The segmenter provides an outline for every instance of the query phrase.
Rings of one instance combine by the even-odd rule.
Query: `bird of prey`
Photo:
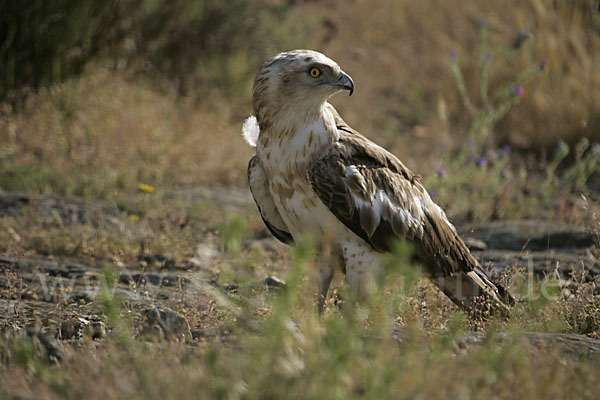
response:
[[[395,240],[406,240],[413,244],[416,257],[421,261],[428,276],[456,304],[467,309],[483,298],[494,309],[506,309],[513,300],[507,290],[491,281],[461,239],[441,208],[435,204],[417,176],[392,154],[369,140],[347,124],[328,101],[334,95],[343,91],[354,92],[354,81],[334,61],[319,52],[308,50],[296,50],[278,54],[263,65],[256,76],[253,91],[253,115],[244,123],[243,134],[248,143],[256,147],[256,155],[249,161],[248,172],[249,186],[265,225],[276,238],[288,244],[299,240],[304,233],[310,233],[327,256],[317,262],[318,308],[321,313],[336,266],[340,266],[352,291],[360,297],[366,296],[372,288],[371,283],[381,270],[378,253],[390,251]]]

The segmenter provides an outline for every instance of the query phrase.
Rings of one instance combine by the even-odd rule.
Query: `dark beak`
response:
[[[339,87],[345,90],[349,90],[349,95],[353,95],[352,94],[354,90],[354,83],[351,77],[345,73],[342,72],[339,79],[334,85]]]

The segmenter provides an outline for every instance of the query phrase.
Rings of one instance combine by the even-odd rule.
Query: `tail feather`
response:
[[[512,295],[503,287],[492,282],[470,251],[442,210],[437,207],[431,207],[426,219],[423,238],[417,243],[417,257],[423,260],[425,268],[432,280],[455,304],[466,310],[488,310],[492,313],[497,310],[505,313],[514,302]]]
[[[504,313],[508,312],[510,306],[514,303],[514,299],[510,293],[503,287],[492,282],[481,268],[478,267],[468,272],[459,271],[450,276],[436,277],[431,280],[456,304],[461,308],[467,310],[479,309],[483,305],[493,313],[497,311]]]

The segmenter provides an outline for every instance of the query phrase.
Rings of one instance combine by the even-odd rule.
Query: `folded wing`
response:
[[[278,239],[284,243],[289,244],[293,243],[293,239],[286,225],[278,211],[268,187],[268,182],[263,170],[259,164],[258,159],[255,155],[251,159],[248,166],[248,180],[250,189],[256,204],[258,208],[264,223],[271,233]]]
[[[414,244],[416,256],[422,260],[427,272],[437,285],[457,304],[464,305],[485,292],[494,302],[502,304],[505,291],[492,283],[480,267],[440,207],[434,203],[416,175],[409,170],[393,155],[370,141],[348,126],[336,113],[337,128],[340,133],[339,148],[311,165],[308,172],[309,181],[321,200],[340,221],[378,251],[389,251],[396,240],[405,239]]]

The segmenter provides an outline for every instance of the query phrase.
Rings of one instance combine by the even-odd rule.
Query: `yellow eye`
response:
[[[320,76],[321,72],[318,67],[314,67],[310,69],[309,73],[311,77],[316,78]]]

